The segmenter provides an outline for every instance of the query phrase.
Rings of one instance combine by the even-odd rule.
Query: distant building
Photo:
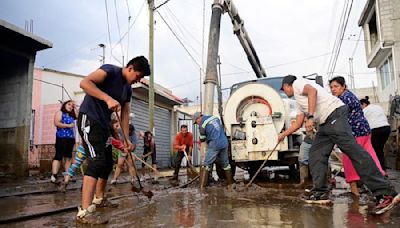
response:
[[[62,102],[71,99],[75,101],[79,107],[85,95],[79,85],[84,76],[76,74],[48,69],[41,69],[37,68],[34,72],[33,96],[32,111],[34,119],[31,137],[32,143],[32,150],[29,157],[29,166],[32,168],[39,168],[43,172],[50,171],[51,162],[55,153],[55,136],[54,115],[60,108]],[[172,144],[173,138],[177,131],[178,119],[178,114],[173,106],[182,104],[181,100],[177,97],[169,90],[157,84],[155,86],[155,136],[157,147],[157,160],[160,167],[164,168],[169,166],[171,162]],[[141,81],[143,82],[132,85],[133,93],[131,103],[131,121],[135,126],[137,131],[144,131],[148,130],[148,88],[146,79]],[[136,151],[141,154],[143,151],[143,140],[138,140],[139,144]],[[77,141],[81,140],[77,134]]]
[[[29,155],[29,168],[40,168],[42,172],[49,171],[51,166],[51,161],[55,154],[55,133],[56,129],[54,125],[54,116],[57,111],[60,110],[61,105],[64,101],[73,100],[79,105],[83,100],[85,94],[80,88],[79,84],[84,76],[76,74],[44,68],[45,69],[35,68],[33,81],[32,104],[32,114],[31,143],[31,151]],[[80,140],[77,135],[77,140]]]
[[[376,93],[379,101],[383,106],[387,107],[387,103],[392,95],[399,94],[400,82],[400,0],[367,0],[366,4],[359,20],[359,24],[363,29],[364,33],[367,62],[369,68],[376,68],[378,83],[376,90]]]
[[[0,120],[0,177],[8,175],[17,176],[28,176],[29,135],[31,126],[32,83],[34,64],[37,51],[43,50],[52,47],[52,43],[13,25],[3,20],[0,20],[0,32],[1,36],[0,49],[0,111],[1,115]]]

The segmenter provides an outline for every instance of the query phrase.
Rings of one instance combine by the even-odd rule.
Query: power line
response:
[[[124,35],[123,34],[120,40],[119,40],[115,46],[110,49],[114,49],[118,44],[122,42],[122,41],[132,28],[135,24],[143,9],[146,2],[146,0],[144,0],[142,5],[138,13],[130,26],[129,25],[128,31],[125,32]]]
[[[340,42],[340,38],[343,25],[347,9],[348,9],[348,5],[349,1],[347,0],[346,0],[343,6],[343,8],[339,23],[337,30],[333,47],[332,52],[333,53],[335,53],[339,43],[337,42]],[[335,56],[334,54],[330,59],[328,64],[328,68],[327,72],[331,68],[333,60],[334,60]]]
[[[201,69],[201,65],[200,65],[189,51],[184,44],[177,35],[166,21],[162,15],[161,15],[159,11],[156,11],[160,17],[164,22],[167,26],[174,36],[182,46],[187,53],[191,58],[196,65]]]
[[[63,91],[66,92],[66,93],[71,101],[72,100],[73,100],[66,89],[65,88],[63,84],[62,85],[54,83],[53,83],[39,79],[35,78],[32,79],[46,84],[47,84],[62,88]]]
[[[128,17],[131,17],[129,5],[128,0],[126,0],[127,9],[128,13]]]
[[[182,83],[169,87],[169,89],[171,89],[179,87],[190,84],[194,82],[197,82],[198,80],[199,79],[195,79],[193,80],[187,81],[183,83]]]
[[[338,45],[334,45],[334,53],[333,58],[330,59],[333,61],[330,61],[328,73],[328,78],[331,78],[333,74],[331,73],[335,70],[337,62],[340,52],[344,35],[347,27],[351,11],[352,10],[353,0],[347,1],[347,4],[346,4],[344,16],[341,21],[343,23],[340,23],[337,36],[337,41],[339,41],[334,43]]]
[[[327,53],[319,55],[306,58],[293,61],[280,64],[269,66],[266,67],[268,68],[273,68],[277,67],[291,64],[300,62],[313,59],[328,55],[331,55],[332,53],[333,52],[328,52],[330,53]]]
[[[121,39],[121,33],[119,21],[118,12],[116,1],[117,0],[114,0],[115,11],[116,15],[116,19],[118,31],[120,39]],[[124,65],[124,55],[123,46],[121,42],[120,44],[121,49],[122,61],[122,65]]]
[[[253,72],[249,71],[241,71],[239,72],[234,72],[221,74],[221,76],[232,76],[244,74],[249,74]]]
[[[360,31],[358,37],[357,42],[353,51],[351,58],[353,58],[357,49],[360,39],[361,34],[362,32],[362,28],[360,28]]]
[[[107,34],[105,33],[102,34],[94,39],[85,43],[84,45],[77,47],[79,48],[74,49],[67,53],[59,56],[60,57],[54,58],[52,58],[51,60],[43,64],[45,65],[50,65],[52,63],[57,61],[62,58],[64,59],[65,57],[70,55],[75,54],[82,49],[83,49],[92,44],[100,38]]]
[[[249,72],[249,70],[247,69],[242,68],[234,65],[225,61],[225,63],[237,69],[247,72]]]
[[[128,2],[128,0],[126,0],[127,9],[128,13],[128,28],[127,32],[128,30],[127,45],[126,53],[127,63],[129,60],[129,47],[130,41],[129,43],[130,39],[130,29],[129,29],[131,17],[130,10]],[[120,38],[121,40],[121,37]]]
[[[153,11],[154,9],[154,11],[161,7],[170,1],[171,0],[167,0],[165,1],[158,6],[156,7],[154,7]]]
[[[96,42],[101,38],[106,35],[107,35],[107,32],[102,33],[102,34],[80,46],[75,49],[71,50],[72,49],[68,49],[68,51],[66,54],[62,54],[57,57],[53,58],[49,61],[48,61],[43,64],[44,66],[48,66],[53,63],[59,60],[59,59],[63,59],[68,56],[75,54],[79,51],[91,45]],[[128,29],[116,45],[117,46],[119,42],[121,42],[125,37],[131,29],[137,20],[146,2],[146,0],[144,0],[144,1],[137,16],[135,18],[131,25],[128,22]],[[111,48],[112,50],[115,46]]]
[[[167,9],[166,13],[170,15],[172,19],[171,19],[173,23],[175,23],[176,26],[180,32],[182,36],[180,39],[183,40],[185,39],[185,32],[182,30],[186,30],[187,31],[186,34],[187,33],[193,37],[195,37],[190,34],[179,21],[174,14],[173,15],[172,10],[171,12],[167,6],[164,8]],[[191,42],[185,42],[191,49],[195,54],[199,56],[201,54],[189,43]],[[196,41],[198,40],[193,39]],[[200,46],[200,43],[199,44]]]
[[[348,0],[346,0],[343,6],[342,14],[341,14],[338,28],[337,29],[335,38],[332,50],[332,53],[335,53],[336,48],[338,44],[341,31],[341,28],[344,21],[345,14],[348,4]],[[334,58],[332,55],[329,61],[327,70],[329,73],[329,70],[331,66],[332,62]]]
[[[122,65],[123,65],[112,53],[111,37],[110,28],[109,20],[108,11],[107,0],[105,0],[105,2],[106,15],[107,23],[108,35],[110,47],[110,55],[118,62]]]
[[[331,28],[329,31],[327,47],[328,51],[330,49],[330,45],[332,41],[334,37],[332,36],[334,24],[336,16],[338,12],[339,6],[339,4],[335,4],[337,5],[331,13],[331,16],[329,26],[328,28]],[[323,60],[322,69],[321,67],[321,72],[326,68],[327,58],[326,56]]]
[[[174,20],[175,20],[177,25],[182,27],[184,31],[185,30],[188,33],[199,46],[201,46],[201,42],[185,27],[177,17],[170,9],[167,5],[165,8],[172,16]]]

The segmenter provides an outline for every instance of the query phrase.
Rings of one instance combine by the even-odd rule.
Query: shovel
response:
[[[133,167],[135,171],[137,180],[139,184],[140,189],[138,189],[134,186],[132,186],[132,191],[137,192],[141,192],[150,199],[151,199],[153,195],[154,195],[152,191],[146,191],[142,185],[140,181],[140,179],[137,173],[137,172],[133,158],[131,152],[128,152],[128,156],[130,159],[133,165]],[[125,140],[125,144],[127,145],[128,139],[123,130],[121,120],[119,114],[116,112],[115,111],[116,116],[122,130],[122,133]],[[135,154],[134,156],[136,157]]]
[[[192,179],[199,175],[197,171],[198,170],[195,170],[191,162],[188,158],[188,156],[185,150],[183,151],[186,159],[188,163],[187,173],[188,177],[190,177]]]

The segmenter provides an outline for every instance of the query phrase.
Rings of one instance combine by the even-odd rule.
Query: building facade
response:
[[[38,51],[52,47],[52,43],[0,19],[0,32],[1,36],[0,49],[0,109],[1,113],[0,122],[0,177],[5,176],[28,176],[29,141],[31,125],[31,116],[33,75],[35,58]]]
[[[32,114],[33,118],[31,132],[31,150],[29,156],[29,168],[39,168],[41,172],[46,172],[50,171],[51,163],[55,153],[55,136],[56,128],[54,125],[54,115],[60,108],[62,103],[67,100],[74,100],[79,108],[85,94],[80,87],[80,82],[84,76],[50,69],[41,69],[37,68],[34,72]],[[157,160],[160,168],[164,168],[170,166],[171,162],[172,146],[173,137],[176,133],[176,125],[178,124],[177,115],[174,106],[181,104],[180,99],[172,94],[172,92],[158,85],[155,85],[156,94],[155,97],[155,137],[157,145]],[[147,80],[142,83],[137,83],[132,86],[133,92],[131,103],[130,121],[135,125],[137,132],[148,130],[148,91]],[[140,154],[143,152],[143,140],[138,140],[137,153]],[[80,137],[76,134],[76,141],[80,143]]]
[[[387,106],[391,96],[399,94],[400,78],[400,0],[368,0],[366,4],[359,20],[359,24],[362,28],[364,33],[364,41],[366,52],[367,63],[369,68],[376,68],[378,83],[376,93],[380,102],[383,103],[387,103],[383,106]]]

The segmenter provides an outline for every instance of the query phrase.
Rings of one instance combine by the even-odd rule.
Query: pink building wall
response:
[[[38,123],[38,113],[40,112],[41,92],[41,84],[38,80],[33,80],[32,97],[32,109],[35,110],[34,125],[33,145],[31,145],[31,149],[28,158],[28,167],[31,168],[35,168],[39,167],[40,163],[39,156],[39,151],[35,145],[37,145],[37,135],[39,134]],[[34,69],[33,78],[35,79],[39,79],[39,81],[42,77],[42,71],[37,69]]]
[[[32,104],[32,109],[35,110],[34,127],[33,144],[29,156],[29,168],[36,168],[40,166],[40,159],[52,159],[52,156],[54,156],[54,150],[45,145],[55,145],[55,138],[56,128],[54,125],[54,116],[57,111],[60,110],[61,104],[57,102],[58,103],[52,104],[42,105],[42,94],[46,94],[46,91],[42,91],[42,82],[35,80],[33,81]],[[42,70],[38,69],[34,69],[34,79],[42,80]],[[46,153],[44,153],[43,148],[46,147]]]

